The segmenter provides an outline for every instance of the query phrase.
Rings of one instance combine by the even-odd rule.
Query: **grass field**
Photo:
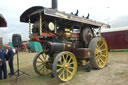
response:
[[[20,70],[21,70],[29,74],[31,76],[23,75],[19,77],[17,83],[16,81],[16,77],[14,76],[10,78],[9,76],[8,79],[0,81],[0,85],[124,85],[128,84],[128,52],[109,52],[109,55],[108,66],[103,69],[99,70],[93,70],[90,72],[84,72],[84,69],[82,68],[78,68],[78,70],[75,76],[72,80],[65,83],[61,83],[56,80],[55,78],[51,78],[50,75],[46,76],[40,76],[34,72],[33,67],[33,59],[36,54],[37,53],[29,53],[23,52],[19,53],[20,61]],[[14,62],[15,72],[17,68],[16,61],[16,56],[14,56]],[[9,68],[7,65],[8,71],[9,74]]]

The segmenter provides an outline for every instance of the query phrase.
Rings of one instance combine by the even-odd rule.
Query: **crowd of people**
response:
[[[8,64],[10,69],[10,73],[8,73],[10,77],[11,76],[14,75],[14,71],[13,62],[13,57],[15,54],[15,50],[10,48],[11,47],[4,47],[0,49],[0,80],[5,79],[7,79],[8,74],[7,76],[7,70],[6,61],[8,61]]]

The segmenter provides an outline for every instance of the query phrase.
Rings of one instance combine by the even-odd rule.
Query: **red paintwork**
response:
[[[51,33],[42,33],[42,36],[49,37],[56,37],[55,34]]]
[[[122,31],[109,32],[101,33],[102,37],[104,37],[107,43],[109,49],[128,49],[128,30],[120,30]]]
[[[80,37],[79,34],[72,34],[71,37],[74,38],[79,38]]]
[[[30,36],[30,41],[35,41],[40,42],[40,40],[38,36],[32,36],[31,38]]]
[[[46,37],[56,37],[56,35],[52,33],[42,33],[41,36]],[[40,42],[39,36],[34,36],[30,37],[30,39],[31,41],[35,41]]]

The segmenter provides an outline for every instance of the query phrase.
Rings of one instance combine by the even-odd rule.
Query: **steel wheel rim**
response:
[[[40,56],[37,57],[36,63],[36,67],[37,71],[38,72],[42,75],[47,75],[52,72],[51,71],[51,70],[46,68],[46,62],[48,61],[49,55],[44,54],[46,53],[42,53],[38,55]]]
[[[104,39],[102,38],[100,39],[99,39],[96,45],[95,52],[95,56],[97,65],[101,68],[102,68],[107,64],[108,56],[108,48],[106,43]]]
[[[56,70],[58,78],[62,81],[67,81],[71,80],[74,76],[76,72],[77,68],[77,62],[75,57],[73,57],[75,56],[70,53],[65,53],[61,55],[58,59],[57,66]]]

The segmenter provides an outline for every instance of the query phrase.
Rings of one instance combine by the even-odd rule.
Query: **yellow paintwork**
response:
[[[99,68],[101,68],[105,67],[106,63],[107,65],[108,55],[108,48],[106,43],[104,39],[102,38],[100,38],[97,43],[95,50],[95,54],[96,62]]]
[[[71,80],[74,76],[77,70],[77,62],[75,56],[70,53],[65,53],[63,54],[62,54],[60,58],[58,60],[57,66],[57,70],[56,70],[58,75],[57,75],[61,81],[67,81]]]

